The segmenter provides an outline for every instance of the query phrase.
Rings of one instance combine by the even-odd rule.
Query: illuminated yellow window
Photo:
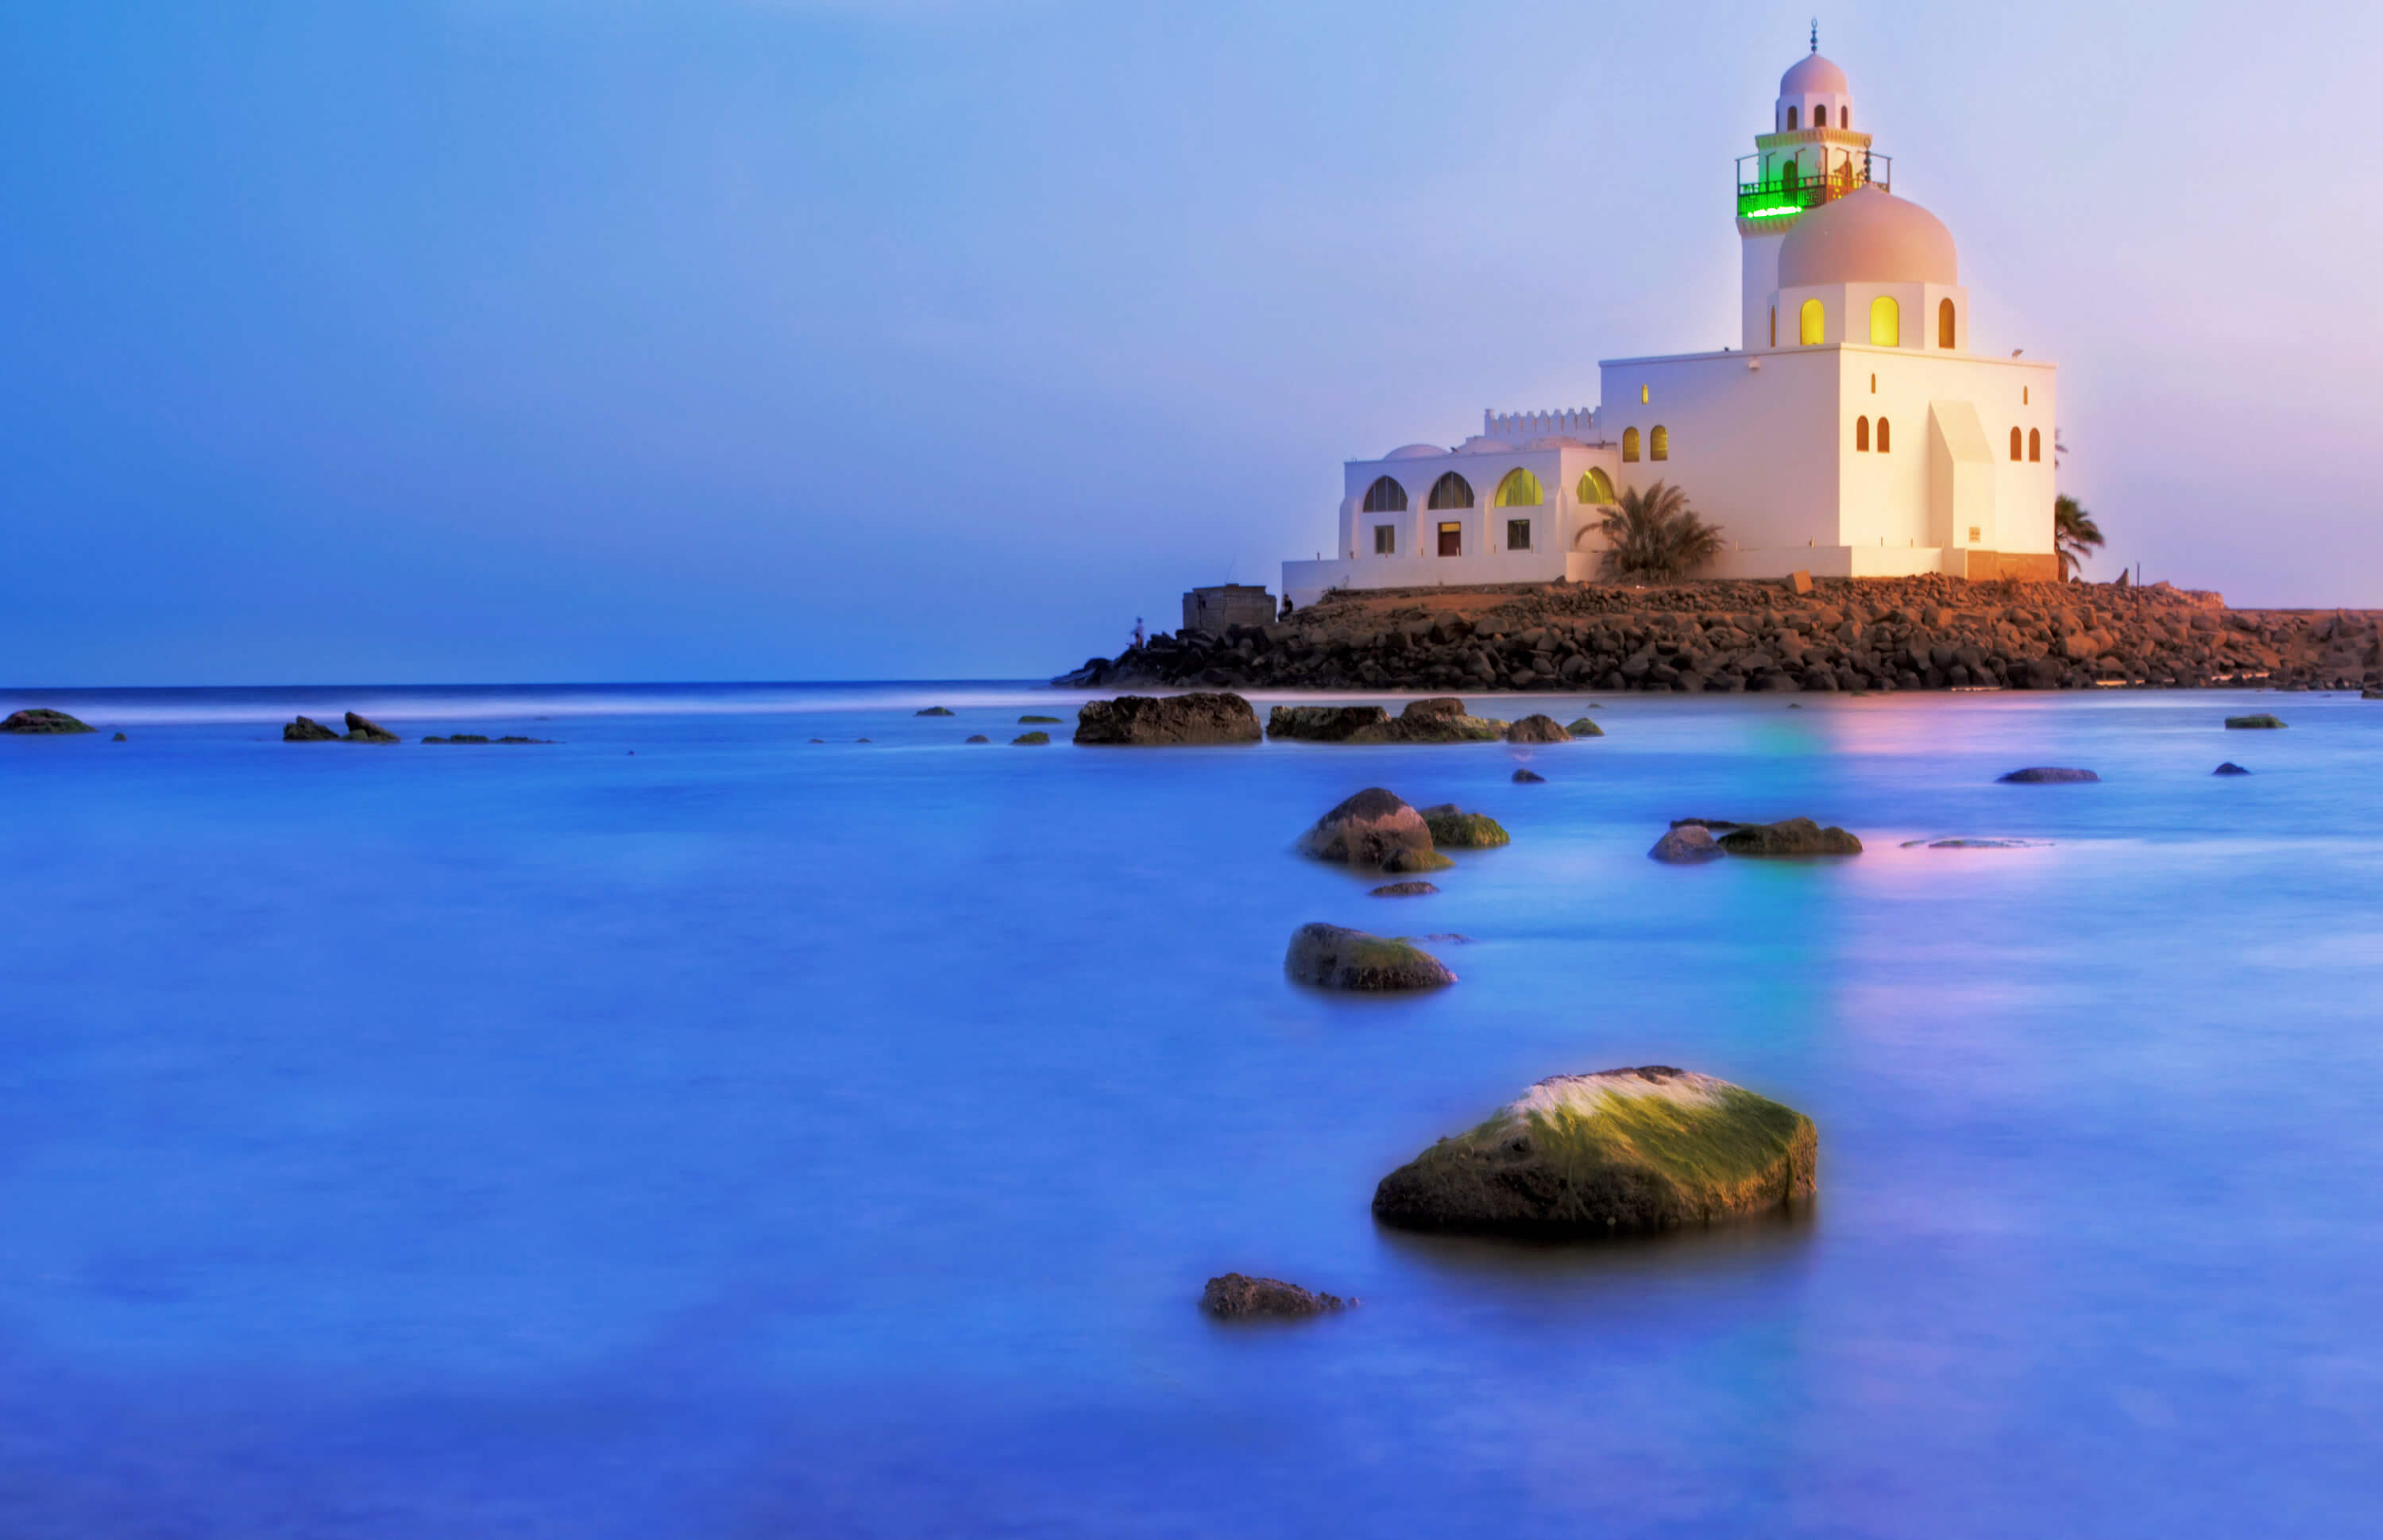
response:
[[[1608,505],[1616,502],[1616,495],[1611,480],[1601,468],[1592,467],[1581,476],[1576,488],[1577,500],[1586,505]]]
[[[1650,388],[1643,384],[1640,388],[1640,400],[1642,404],[1648,402],[1650,396]]]
[[[1653,461],[1666,461],[1668,457],[1668,434],[1666,426],[1657,425],[1651,429],[1649,436],[1649,458]]]
[[[1939,349],[1950,351],[1956,349],[1956,308],[1953,301],[1947,298],[1941,301],[1938,309]]]
[[[1623,460],[1626,462],[1636,462],[1640,458],[1640,431],[1634,426],[1625,429],[1623,437]]]
[[[1499,485],[1495,497],[1494,507],[1539,506],[1543,500],[1541,486],[1527,469],[1517,468],[1510,473]]]
[[[1809,299],[1802,302],[1799,312],[1799,341],[1801,345],[1819,345],[1822,340],[1823,320],[1823,307],[1818,299]]]
[[[1870,318],[1870,339],[1872,346],[1899,347],[1899,307],[1893,298],[1882,295],[1872,301]]]

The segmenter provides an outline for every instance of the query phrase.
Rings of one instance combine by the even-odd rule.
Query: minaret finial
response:
[[[1817,55],[1817,17],[1811,20],[1810,40],[1810,52]]]

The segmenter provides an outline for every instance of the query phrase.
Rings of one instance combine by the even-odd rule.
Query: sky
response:
[[[1598,358],[1712,349],[1737,340],[1733,162],[1769,124],[1778,74],[1803,54],[1810,12],[1759,5],[1023,0],[423,0],[408,5],[0,0],[0,684],[53,685],[1037,677],[1118,649],[1138,615],[1171,629],[1191,585],[1278,581],[1278,563],[1330,545],[1343,461],[1478,431],[1481,411],[1595,404]],[[2063,478],[2109,536],[2103,561],[2253,605],[2383,606],[2382,174],[2374,169],[2383,6],[2011,3],[1989,6],[1850,5],[1818,18],[1895,183],[1955,231],[1981,351],[2019,348],[2062,364]]]

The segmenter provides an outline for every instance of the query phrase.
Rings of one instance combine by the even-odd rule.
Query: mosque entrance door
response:
[[[1442,557],[1456,557],[1461,555],[1461,524],[1457,523],[1442,523],[1438,525],[1438,554]]]

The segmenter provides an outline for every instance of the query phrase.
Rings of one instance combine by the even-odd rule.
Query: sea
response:
[[[103,731],[0,743],[0,1535],[11,1540],[1038,1536],[2345,1536],[2383,1528],[2383,709],[2348,695],[2182,692],[1482,697],[1475,710],[1594,717],[1607,735],[1559,745],[1076,747],[1072,696],[1026,683],[895,684],[17,691]],[[1536,1246],[1389,1231],[1368,1210],[1381,1176],[1549,1076],[1647,1064],[1716,1074],[1806,1112],[1820,1128],[1820,1198],[1797,1213],[1650,1238]],[[1396,900],[1292,847],[1319,814],[1370,785],[1493,815],[1513,844],[1456,854],[1435,895]],[[1460,981],[1420,997],[1351,997],[1290,983],[1284,946],[1311,919],[1421,938]],[[1672,819],[1801,816],[1857,832],[1858,857],[1665,867],[1646,856]],[[1198,1308],[1204,1281],[1236,1270],[1355,1298],[1354,1309],[1290,1325],[1216,1323]],[[401,746],[282,743],[282,722],[355,709],[406,735]],[[2096,784],[2001,784],[2031,765],[2092,768]],[[541,745],[421,745],[451,732],[541,737]],[[1065,718],[1048,746],[1013,745],[1029,712]],[[2228,731],[2226,715],[2261,709],[2285,731]]]

